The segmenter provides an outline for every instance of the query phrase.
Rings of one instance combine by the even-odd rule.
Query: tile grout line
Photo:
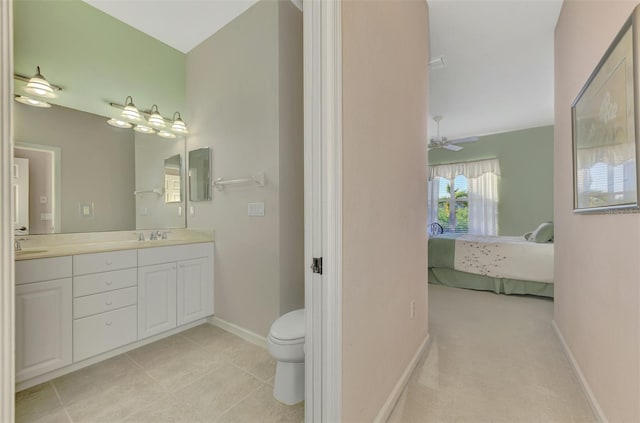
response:
[[[269,385],[268,381],[252,373],[248,370],[235,363],[231,361],[229,363],[235,367],[241,370],[251,376],[255,378],[259,381],[265,384]]]
[[[178,399],[170,390],[163,385],[154,377],[140,364],[132,357],[128,353],[124,353],[125,356],[148,377],[166,393],[170,397],[180,404],[183,405],[188,405]],[[123,420],[133,415],[140,410],[135,410],[130,413],[123,418]],[[157,400],[148,405],[150,405],[158,401]]]
[[[262,383],[260,385],[243,397],[220,414],[216,419],[216,421],[217,421],[232,410],[234,408],[240,404],[245,400],[255,393],[266,384]]]
[[[48,381],[48,382],[54,391],[59,402],[68,418],[70,423],[73,423],[73,420],[65,404],[63,403],[60,395],[52,380]]]

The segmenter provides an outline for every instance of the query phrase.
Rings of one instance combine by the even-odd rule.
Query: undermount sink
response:
[[[27,248],[17,251],[15,251],[16,256],[26,255],[33,254],[44,253],[48,251],[49,250],[43,249],[38,249]]]

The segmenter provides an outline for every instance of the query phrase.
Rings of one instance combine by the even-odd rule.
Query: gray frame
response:
[[[640,162],[638,140],[640,135],[639,104],[638,60],[639,56],[637,51],[640,46],[638,22],[640,8],[636,7],[607,50],[571,106],[572,126],[573,178],[574,199],[573,208],[574,213],[599,212],[627,209],[640,210],[638,182],[639,178],[638,166]],[[610,182],[600,197],[591,195],[592,191],[581,189],[579,173],[587,169],[581,166],[580,150],[595,155],[593,150],[598,149],[603,158],[601,162],[613,167],[613,161],[605,161],[614,155],[614,150],[626,149],[634,151],[624,156],[633,161],[634,167],[635,187],[629,191],[636,196],[627,201],[623,196],[622,202],[615,200],[615,190]],[[624,90],[624,101],[619,103],[615,102],[617,97],[610,95],[616,88],[614,74],[619,78],[622,70],[632,68],[632,77],[625,73]],[[630,52],[622,55],[622,59],[616,62],[617,54],[630,42]],[[593,100],[600,100],[598,119],[594,118],[593,110],[598,109],[598,104]],[[621,143],[617,137],[621,131],[624,136]],[[619,115],[625,125],[619,125]],[[602,203],[597,205],[596,198]],[[618,108],[623,110],[618,114]],[[593,113],[584,113],[585,110]],[[614,102],[609,102],[612,97]]]

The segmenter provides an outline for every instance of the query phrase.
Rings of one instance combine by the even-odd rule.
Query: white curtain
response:
[[[434,180],[428,180],[428,223],[438,222],[438,211],[439,189],[439,178],[436,177]]]
[[[435,182],[440,178],[445,178],[450,181],[460,174],[466,176],[468,180],[468,203],[469,211],[468,215],[469,223],[468,232],[472,234],[494,236],[498,235],[498,186],[497,181],[500,174],[500,168],[498,158],[478,161],[453,163],[441,165],[429,166],[430,191],[429,198],[429,213],[434,213],[432,208],[435,203],[435,214],[430,214],[430,224],[433,220],[431,216],[437,216],[438,186]]]
[[[454,179],[457,175],[463,175],[469,178],[475,178],[487,173],[492,173],[499,176],[500,174],[500,169],[498,159],[489,159],[476,161],[445,164],[441,165],[429,166],[429,181],[433,180],[439,176],[448,180]]]
[[[486,173],[474,178],[468,178],[468,186],[469,210],[468,215],[469,223],[468,230],[470,234],[497,236],[498,232],[498,198],[497,175],[494,173]]]

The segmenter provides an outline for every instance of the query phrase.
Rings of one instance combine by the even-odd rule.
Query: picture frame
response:
[[[638,172],[638,143],[640,128],[638,117],[640,110],[638,103],[639,94],[638,67],[640,41],[638,31],[639,8],[636,8],[617,35],[590,76],[571,107],[572,121],[572,129],[574,204],[574,213],[595,212],[607,212],[639,209]]]

